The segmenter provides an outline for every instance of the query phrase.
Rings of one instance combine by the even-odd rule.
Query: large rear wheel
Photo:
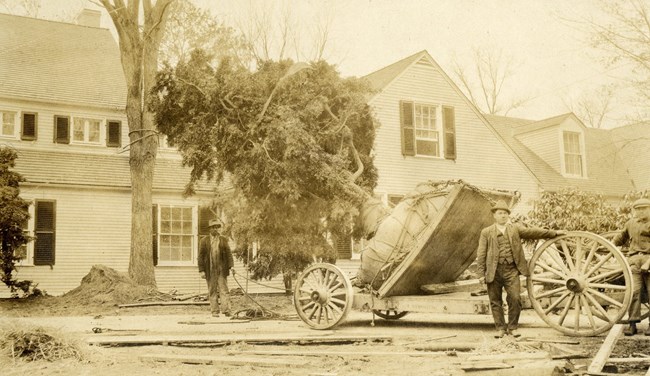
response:
[[[592,336],[600,334],[608,330],[625,316],[631,301],[631,271],[623,254],[611,243],[603,237],[587,232],[572,232],[565,235],[548,240],[534,252],[529,264],[530,275],[527,282],[528,292],[533,308],[548,325],[565,334],[576,336]]]

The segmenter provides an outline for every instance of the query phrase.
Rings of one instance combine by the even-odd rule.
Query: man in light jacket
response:
[[[477,263],[479,276],[482,283],[487,283],[487,288],[491,310],[497,331],[496,338],[500,338],[508,334],[517,337],[521,336],[517,331],[521,309],[520,288],[519,275],[529,276],[528,267],[520,239],[535,239],[552,238],[567,233],[562,230],[555,231],[532,227],[525,227],[509,223],[510,208],[502,201],[498,201],[491,210],[495,219],[495,224],[485,228],[481,231],[477,254]],[[504,317],[502,294],[504,288],[507,294],[508,316],[508,321],[506,324]]]

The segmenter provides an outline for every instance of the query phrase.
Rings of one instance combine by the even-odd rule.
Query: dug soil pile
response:
[[[103,265],[94,265],[86,276],[83,277],[80,286],[63,295],[61,298],[62,303],[69,302],[84,302],[96,305],[116,305],[136,302],[141,301],[164,301],[171,300],[171,296],[158,291],[153,287],[142,286],[138,285],[125,274]]]

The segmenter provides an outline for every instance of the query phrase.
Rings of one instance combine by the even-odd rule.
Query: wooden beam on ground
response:
[[[406,346],[415,350],[424,351],[445,351],[449,350],[468,351],[472,350],[478,347],[481,343],[473,342],[439,342],[441,343],[425,344],[419,344]]]
[[[175,306],[198,305],[209,305],[209,302],[179,301],[164,301],[162,302],[144,302],[138,303],[122,304],[117,306],[120,308],[134,308],[152,306]]]
[[[609,358],[606,363],[632,363],[642,365],[650,365],[650,358],[643,358],[630,357],[626,358]]]
[[[236,343],[273,344],[296,343],[303,344],[326,343],[384,342],[391,342],[393,337],[385,336],[358,336],[348,335],[326,336],[303,336],[305,335],[286,336],[270,335],[263,335],[251,336],[245,335],[237,336],[213,335],[142,335],[127,337],[112,336],[92,337],[86,340],[90,345],[109,346],[155,345],[184,344],[205,344],[222,345]]]
[[[568,348],[559,344],[551,344],[553,343],[547,345],[552,351],[551,358],[555,360],[562,359],[576,359],[587,358],[590,356],[586,352],[578,351],[574,349]]]
[[[546,352],[536,352],[532,353],[528,352],[519,352],[515,353],[492,354],[482,355],[473,355],[466,358],[467,361],[495,361],[514,360],[518,360],[525,359],[523,360],[542,359],[548,359],[550,355]]]
[[[168,354],[152,354],[150,355],[143,355],[138,358],[142,361],[176,362],[191,364],[214,365],[240,365],[263,366],[278,366],[282,367],[289,366],[304,366],[309,364],[305,361],[290,359],[264,358],[248,357],[216,356],[182,355]]]
[[[360,351],[356,349],[353,351],[294,351],[272,350],[257,350],[235,351],[230,351],[227,353],[235,355],[241,354],[258,355],[281,356],[330,356],[353,357],[360,357],[379,356],[383,357],[388,356],[398,356],[427,357],[448,356],[446,352],[425,352],[417,351],[409,352],[387,351]]]
[[[521,339],[517,342],[531,342],[550,343],[571,344],[575,345],[579,345],[580,341],[579,340],[558,338],[557,339],[553,338],[539,338],[525,337]]]
[[[587,373],[591,375],[594,374],[602,374],[602,370],[607,360],[611,354],[616,343],[620,337],[622,333],[624,328],[624,324],[615,324],[610,330],[607,336],[596,355],[593,359],[591,363],[588,368]]]
[[[470,362],[466,363],[462,363],[459,367],[465,371],[477,371],[486,370],[505,369],[512,368],[515,366],[500,362]]]

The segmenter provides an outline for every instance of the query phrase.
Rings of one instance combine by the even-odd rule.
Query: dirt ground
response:
[[[29,299],[0,299],[0,335],[16,328],[46,328],[56,337],[78,347],[82,355],[76,358],[48,361],[28,361],[12,354],[11,348],[5,347],[0,354],[0,374],[4,375],[233,375],[311,375],[318,376],[351,375],[522,375],[551,375],[584,374],[590,361],[602,344],[604,336],[589,338],[572,338],[564,336],[545,325],[532,310],[525,310],[520,321],[523,338],[515,340],[511,337],[495,339],[491,315],[461,315],[412,313],[399,320],[373,320],[371,313],[352,311],[344,322],[332,330],[314,331],[296,317],[291,298],[284,295],[232,296],[233,311],[238,312],[242,320],[232,320],[226,317],[212,318],[207,305],[161,306],[119,308],[121,303],[170,301],[173,297],[154,291],[137,291],[109,270],[95,270],[79,288],[61,297],[44,297]],[[90,346],[87,341],[105,338],[140,338],[146,336],[209,335],[233,339],[225,345],[180,345]],[[637,354],[650,354],[650,336],[620,340],[611,356],[625,357]],[[557,351],[548,345],[549,341],[574,341],[561,346],[587,355],[580,359],[550,359]],[[214,364],[190,364],[177,361],[155,361],[144,358],[153,355],[168,357],[201,357],[218,358]],[[332,343],[319,340],[333,336],[348,336],[367,339],[381,337],[386,340]],[[645,374],[647,366],[621,366],[606,370],[626,374]],[[496,365],[510,367],[488,371],[463,371],[467,365]],[[431,345],[448,344],[451,348],[469,344],[473,346],[472,350],[453,349],[426,351]],[[263,344],[249,344],[244,341],[252,336],[270,336],[276,340]],[[281,339],[297,336],[309,340],[285,342]],[[103,328],[101,333],[93,332],[93,328]]]

